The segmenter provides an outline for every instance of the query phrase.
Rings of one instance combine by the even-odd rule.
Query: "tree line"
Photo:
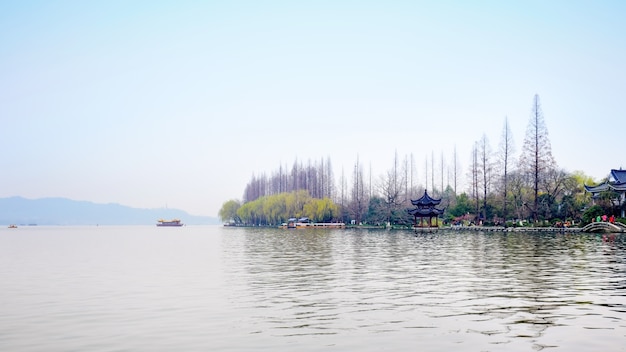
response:
[[[335,220],[339,217],[339,207],[330,198],[326,197],[320,199],[312,197],[307,190],[298,190],[296,191],[262,196],[254,200],[246,202],[242,204],[235,200],[227,201],[222,207],[219,215],[222,220],[243,224],[266,225],[278,225],[286,222],[290,218],[308,218],[314,222],[331,222]]]
[[[434,151],[424,161],[423,168],[419,168],[412,153],[401,158],[396,151],[389,169],[374,179],[370,167],[368,172],[358,156],[348,175],[342,169],[336,184],[330,157],[304,163],[296,159],[290,168],[283,164],[274,173],[254,175],[245,188],[242,201],[230,200],[224,204],[219,214],[223,221],[232,221],[244,224],[277,224],[291,217],[305,216],[319,222],[337,221],[376,224],[389,224],[410,225],[413,220],[408,214],[411,199],[417,199],[426,189],[431,195],[442,199],[446,221],[472,221],[486,224],[525,220],[531,223],[563,221],[585,221],[595,212],[618,213],[613,201],[617,195],[602,195],[593,208],[590,195],[584,189],[585,184],[595,184],[594,180],[580,171],[570,172],[559,168],[553,156],[539,97],[535,95],[532,102],[531,113],[520,155],[515,158],[515,145],[508,120],[505,116],[501,137],[497,149],[492,151],[490,142],[485,134],[473,144],[468,170],[461,176],[456,149],[447,164],[443,154],[436,158]],[[466,177],[468,189],[458,191],[457,186],[461,177]]]

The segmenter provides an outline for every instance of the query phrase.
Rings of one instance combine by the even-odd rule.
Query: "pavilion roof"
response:
[[[441,199],[437,199],[433,198],[428,195],[427,190],[424,190],[424,195],[420,198],[416,200],[411,200],[411,203],[416,206],[421,207],[432,207],[439,204],[441,201]]]
[[[432,207],[434,208],[422,208],[424,209],[417,208],[408,210],[409,214],[418,217],[435,217],[443,214],[444,213],[444,209],[440,209],[436,208]]]

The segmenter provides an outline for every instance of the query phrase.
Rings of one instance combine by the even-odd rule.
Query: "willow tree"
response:
[[[232,221],[236,223],[242,223],[241,218],[237,214],[238,209],[241,207],[241,203],[236,200],[229,200],[224,203],[219,211],[218,215],[223,222],[228,222]]]
[[[537,221],[539,194],[539,186],[556,164],[551,151],[551,146],[538,95],[535,95],[533,101],[530,119],[527,128],[520,160],[520,169],[528,178],[532,184],[533,196],[533,205],[531,209],[532,215],[535,222]]]

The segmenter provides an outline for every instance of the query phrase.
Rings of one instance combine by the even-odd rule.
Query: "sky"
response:
[[[614,168],[626,167],[623,126],[626,120],[626,1],[131,1],[0,1],[0,197],[22,196],[28,198],[59,197],[143,208],[178,208],[195,215],[216,216],[224,201],[242,198],[245,185],[253,175],[270,174],[283,165],[330,157],[335,176],[350,176],[357,158],[376,179],[392,166],[395,152],[402,158],[412,155],[417,164],[417,182],[424,184],[424,164],[435,154],[435,168],[439,171],[442,155],[447,170],[451,164],[456,147],[460,178],[466,179],[472,145],[485,134],[493,151],[499,149],[505,118],[509,120],[517,155],[521,152],[535,94],[539,95],[554,158],[565,171],[581,171],[599,181]]]

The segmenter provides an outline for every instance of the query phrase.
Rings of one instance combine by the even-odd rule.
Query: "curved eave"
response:
[[[416,206],[435,206],[440,204],[441,200],[424,201],[416,200],[412,200],[411,203]]]
[[[443,214],[445,209],[441,209],[434,208],[430,209],[411,209],[408,211],[410,215],[421,217],[425,217],[428,216],[433,217],[438,216]]]
[[[584,185],[585,190],[591,193],[595,193],[602,192],[608,190],[609,186],[605,183],[606,184],[602,184],[595,186],[590,186]]]
[[[429,196],[426,190],[425,189],[424,194],[421,198],[420,198],[416,200],[411,200],[411,203],[416,206],[433,206],[438,205],[441,201],[441,199],[435,199]]]
[[[621,192],[626,192],[626,183],[621,183],[623,184],[617,184],[609,185],[610,188],[616,191]]]
[[[619,192],[626,192],[626,183],[614,184],[607,183],[596,186],[590,186],[584,185],[585,190],[593,194],[611,190]]]

